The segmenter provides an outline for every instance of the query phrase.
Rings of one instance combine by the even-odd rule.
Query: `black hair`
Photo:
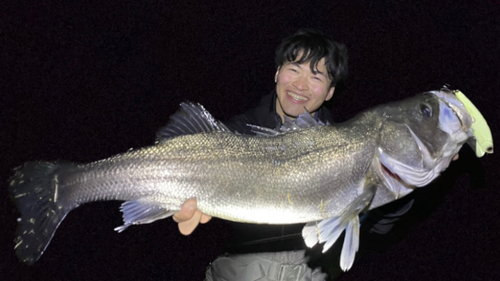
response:
[[[348,58],[347,53],[347,49],[345,45],[336,42],[320,31],[312,29],[300,29],[294,34],[284,39],[278,47],[276,51],[276,60],[277,68],[288,62],[296,62],[300,64],[306,62],[310,62],[311,71],[316,74],[317,64],[322,58],[325,58],[325,65],[328,72],[328,76],[332,81],[331,87],[342,81],[346,78],[348,70],[347,63]],[[297,57],[301,54],[300,58]]]

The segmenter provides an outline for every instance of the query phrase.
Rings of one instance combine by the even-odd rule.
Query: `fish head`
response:
[[[470,111],[457,96],[456,92],[446,88],[439,90],[426,92],[408,99],[381,107],[382,120],[378,150],[378,158],[380,162],[380,175],[385,186],[403,195],[409,192],[413,188],[427,185],[437,177],[442,171],[448,167],[453,158],[459,151],[464,143],[476,137],[473,127],[474,120]]]

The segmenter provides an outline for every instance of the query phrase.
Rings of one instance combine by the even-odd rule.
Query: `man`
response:
[[[322,104],[331,99],[338,83],[344,80],[347,74],[347,50],[345,46],[335,42],[324,34],[318,31],[309,29],[302,29],[293,35],[284,39],[276,51],[276,58],[277,70],[275,76],[276,90],[262,98],[259,105],[243,114],[232,118],[225,123],[231,130],[246,134],[252,134],[251,129],[247,124],[251,124],[274,129],[279,128],[283,123],[286,117],[293,119],[307,110],[319,121],[333,123],[331,114]],[[317,270],[313,271],[307,267],[304,252],[282,252],[278,254],[270,253],[258,256],[246,255],[236,257],[222,257],[216,260],[207,274],[207,280],[217,280],[219,276],[227,280],[253,280],[263,276],[249,277],[258,273],[251,266],[264,267],[266,272],[276,277],[293,276],[294,280],[323,280],[326,276]],[[199,223],[206,223],[212,218],[202,213],[196,209],[196,199],[191,199],[184,203],[180,212],[174,215],[173,219],[177,222],[181,233],[185,235],[192,233]],[[287,264],[293,264],[288,269],[276,264],[277,259]],[[278,231],[283,235],[284,226]],[[236,263],[239,269],[233,269]]]
[[[319,121],[333,123],[331,113],[323,106],[324,102],[331,99],[339,82],[343,81],[347,74],[347,50],[344,45],[335,42],[319,31],[304,29],[283,40],[276,52],[277,70],[275,76],[276,90],[262,99],[259,105],[243,114],[232,118],[224,123],[232,130],[246,134],[252,134],[249,124],[275,129],[280,127],[284,121],[285,116],[293,119],[307,110]],[[326,276],[317,270],[312,270],[307,266],[303,251],[293,251],[303,245],[300,233],[303,225],[275,226],[254,226],[238,233],[239,243],[233,243],[232,252],[237,248],[236,252],[259,252],[266,251],[268,253],[236,255],[219,257],[207,272],[207,280],[256,280],[263,277],[269,278],[264,280],[323,280]],[[370,233],[386,234],[392,227],[394,222],[412,206],[413,199],[409,198],[364,214],[360,219],[366,227],[361,230],[365,236]],[[177,222],[181,233],[188,236],[199,224],[208,222],[211,218],[196,209],[196,200],[192,199],[185,202],[180,212],[174,215],[173,219]],[[324,255],[331,253],[327,260],[328,264],[339,264],[334,260],[339,254],[331,250]],[[284,239],[298,238],[289,242],[284,250],[280,248]],[[336,269],[329,270],[332,275],[337,275],[340,271]],[[459,159],[457,154],[453,160]],[[241,228],[242,224],[234,227]]]

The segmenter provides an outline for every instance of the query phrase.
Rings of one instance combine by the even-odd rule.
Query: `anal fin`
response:
[[[330,218],[323,220],[319,223],[315,222],[309,222],[303,229],[302,234],[305,242],[308,247],[312,247],[316,244],[326,242],[323,246],[323,253],[327,251],[336,241],[345,229],[346,231],[343,247],[342,249],[340,267],[345,271],[349,270],[353,263],[359,247],[359,235],[360,231],[359,214],[368,207],[374,196],[376,191],[376,185],[370,185],[352,202],[343,210],[340,216]]]
[[[124,224],[121,226],[115,228],[114,231],[121,232],[131,225],[148,224],[160,219],[166,218],[174,214],[175,212],[156,205],[152,204],[148,201],[143,199],[138,199],[140,200],[127,201],[122,204],[120,208],[123,214],[123,218]]]

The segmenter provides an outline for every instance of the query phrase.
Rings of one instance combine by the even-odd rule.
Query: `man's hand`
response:
[[[192,233],[199,223],[203,224],[208,222],[212,217],[208,215],[201,213],[197,208],[197,203],[196,199],[190,199],[185,201],[181,208],[181,210],[173,216],[173,220],[177,222],[180,233],[184,235],[188,235]]]

